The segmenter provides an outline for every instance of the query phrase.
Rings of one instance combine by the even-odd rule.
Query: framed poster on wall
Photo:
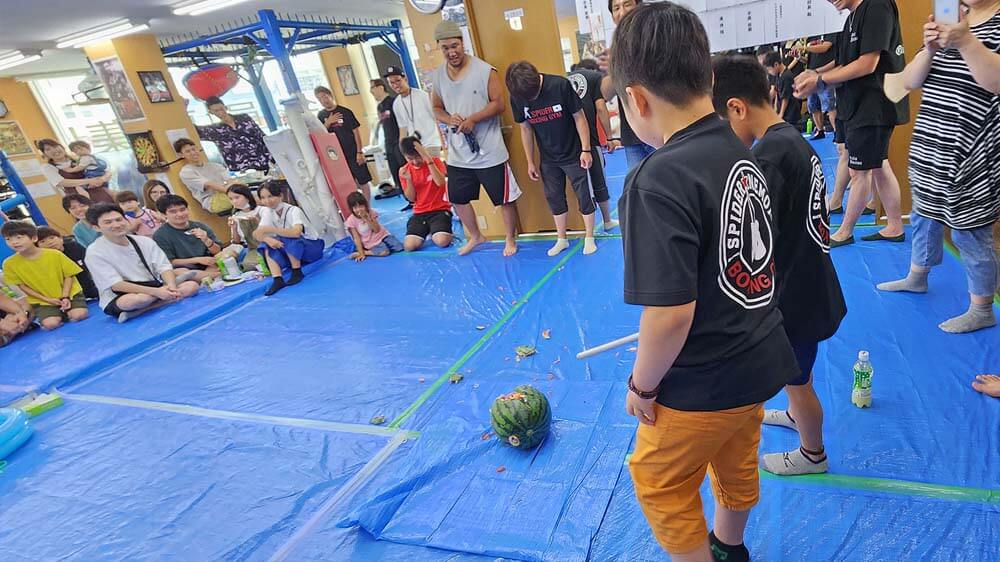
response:
[[[161,71],[138,71],[138,75],[145,91],[151,103],[162,103],[173,102],[174,98]]]
[[[344,95],[349,96],[357,95],[360,93],[353,70],[351,65],[338,66],[336,70]]]
[[[117,56],[104,59],[95,60],[92,64],[96,73],[103,83],[108,94],[112,106],[119,119],[123,122],[139,121],[145,119],[141,104]]]
[[[8,156],[28,155],[33,153],[32,147],[20,126],[16,121],[0,121],[0,149],[7,153]]]

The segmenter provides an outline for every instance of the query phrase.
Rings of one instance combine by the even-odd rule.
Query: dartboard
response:
[[[155,169],[161,165],[161,156],[153,138],[151,132],[128,134],[130,143],[136,158],[140,171],[145,172]]]

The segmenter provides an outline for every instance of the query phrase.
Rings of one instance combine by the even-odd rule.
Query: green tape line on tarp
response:
[[[478,352],[522,306],[564,266],[570,258],[582,249],[583,244],[581,240],[567,251],[565,255],[514,304],[494,325],[490,327],[482,337],[439,378],[412,404],[387,426],[394,429],[399,427],[421,406],[443,386],[450,376],[454,374]]]

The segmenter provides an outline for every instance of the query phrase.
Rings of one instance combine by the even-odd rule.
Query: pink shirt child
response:
[[[352,214],[345,221],[346,228],[353,228],[358,231],[365,249],[369,250],[379,244],[390,234],[386,228],[379,223],[381,229],[377,231],[373,230],[370,225]],[[377,221],[379,214],[373,209],[371,209],[371,217]]]
[[[151,211],[147,208],[141,208],[142,212],[135,217],[130,217],[129,220],[132,224],[140,223],[135,233],[137,235],[151,237],[162,224],[156,220]]]

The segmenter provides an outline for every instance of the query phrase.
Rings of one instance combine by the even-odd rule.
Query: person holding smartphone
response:
[[[944,226],[951,228],[952,240],[959,249],[967,276],[971,304],[966,312],[939,324],[941,330],[951,333],[965,333],[997,325],[992,302],[1000,280],[997,273],[1000,262],[995,250],[993,227],[1000,216],[1000,184],[997,180],[996,164],[1000,156],[1000,96],[1000,0],[965,0],[969,10],[953,23],[939,22],[932,16],[924,27],[924,47],[902,73],[907,90],[923,88],[923,96],[915,124],[910,148],[909,171],[913,201],[910,217],[913,230],[911,261],[908,275],[900,280],[878,284],[882,291],[923,293],[927,291],[929,270],[942,262]],[[936,15],[950,12],[936,6]]]

